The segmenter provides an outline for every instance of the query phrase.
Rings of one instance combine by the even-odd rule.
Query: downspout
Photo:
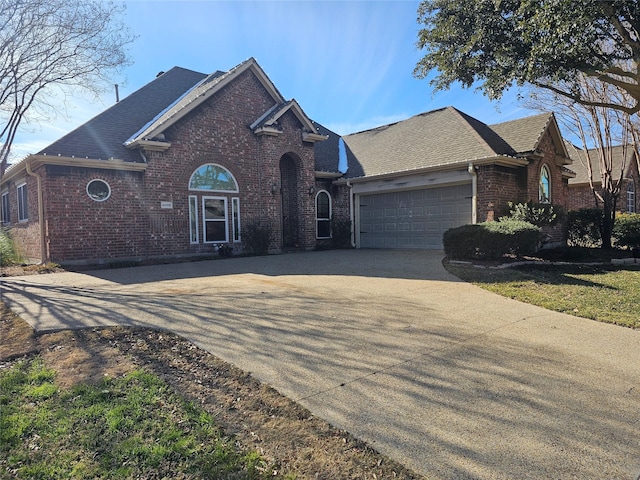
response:
[[[31,164],[28,159],[26,162],[26,172],[31,176],[35,177],[37,181],[38,203],[38,212],[40,232],[41,259],[41,263],[45,263],[48,259],[46,244],[45,239],[46,239],[45,232],[46,232],[44,220],[44,209],[42,189],[42,179],[40,175],[32,171]]]
[[[468,171],[472,178],[472,223],[475,224],[477,223],[477,173],[474,166],[471,161],[468,165]]]
[[[352,185],[349,179],[346,184],[349,190],[348,195],[349,193],[349,208],[351,228],[351,246],[355,248],[356,247],[355,228],[355,216],[353,198],[352,189]]]

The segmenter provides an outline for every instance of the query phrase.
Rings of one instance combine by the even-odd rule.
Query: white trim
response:
[[[552,204],[552,181],[551,170],[548,165],[545,163],[541,165],[539,172],[539,179],[538,186],[539,184],[538,201],[539,203]],[[543,171],[546,171],[548,175],[548,190],[547,194],[548,198],[544,201],[541,197],[542,178]]]
[[[203,234],[203,244],[214,244],[229,243],[229,236],[228,221],[229,219],[227,201],[227,197],[215,196],[202,196],[202,212]],[[224,220],[206,220],[206,211],[205,204],[206,200],[223,200],[224,216]],[[207,222],[221,222],[224,221],[225,240],[217,240],[207,241]]]
[[[468,171],[468,164],[463,168],[456,170],[443,171],[401,176],[394,177],[373,179],[367,182],[352,183],[352,190],[354,194],[370,194],[406,190],[410,190],[457,184],[471,183]]]
[[[237,243],[241,242],[241,227],[240,204],[240,197],[232,197],[232,206],[231,210],[232,216],[232,232],[233,242]],[[236,227],[236,221],[237,223],[237,230]],[[235,212],[237,207],[237,213]]]
[[[636,194],[634,182],[632,178],[628,183],[627,188],[627,213],[636,213],[635,198]]]
[[[200,243],[199,235],[198,206],[198,196],[194,195],[189,195],[188,199],[189,201],[189,222],[190,244],[192,245]],[[192,221],[192,214],[195,221],[195,233],[194,231]]]
[[[332,238],[331,225],[330,226],[332,215],[332,200],[331,196],[328,191],[324,190],[320,190],[316,193],[315,200],[315,211],[316,233],[316,239],[328,239]],[[318,196],[323,193],[326,194],[329,201],[329,205],[328,218],[318,218]],[[319,237],[318,226],[318,221],[329,221],[329,236],[323,237]]]
[[[28,195],[27,182],[16,185],[17,200],[18,212],[18,223],[25,223],[29,221],[28,202]],[[21,197],[20,190],[24,187],[25,195],[26,200],[24,205]],[[22,215],[20,214],[22,210]]]
[[[206,163],[201,165],[193,171],[189,178],[188,185],[188,190],[191,191],[211,192],[230,193],[239,193],[239,185],[232,172],[225,167],[221,165],[213,163]],[[212,189],[196,188],[198,189],[191,188],[191,184],[193,177],[197,171],[206,166],[212,166],[217,167],[223,170],[230,176],[233,181],[235,185],[235,190],[224,190]]]
[[[104,180],[100,178],[96,178],[91,180],[87,183],[85,188],[86,192],[90,199],[98,203],[103,202],[110,198],[112,190],[109,184]],[[106,197],[101,199],[95,198],[93,197],[89,191],[89,185],[93,183],[94,182],[100,182],[104,183],[107,187],[108,193]]]
[[[1,201],[1,214],[2,218],[1,220],[3,225],[10,224],[10,213],[9,192],[5,191],[0,195]]]

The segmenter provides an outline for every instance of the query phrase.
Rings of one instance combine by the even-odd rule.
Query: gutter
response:
[[[41,264],[46,262],[48,259],[47,246],[45,242],[46,238],[45,233],[46,233],[44,219],[44,207],[42,189],[42,179],[40,175],[32,171],[30,159],[28,159],[25,165],[27,174],[36,178],[37,182],[38,204],[38,214],[40,235],[41,257]]]

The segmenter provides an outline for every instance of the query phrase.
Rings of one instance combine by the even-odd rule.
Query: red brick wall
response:
[[[507,205],[509,201],[525,201],[526,196],[526,192],[524,188],[525,177],[525,173],[522,168],[511,168],[492,165],[486,165],[478,167],[477,218],[478,222],[491,221],[496,220],[507,212]]]
[[[148,230],[153,217],[146,209],[142,196],[143,184],[143,173],[122,172],[72,167],[58,167],[48,166],[45,178],[44,196],[47,222],[47,237],[49,253],[52,261],[58,262],[100,259],[105,260],[120,258],[143,258],[150,249]],[[105,202],[95,202],[86,193],[86,184],[95,179],[103,180],[110,186],[111,194]]]
[[[562,168],[556,164],[556,150],[550,135],[546,132],[539,144],[540,156],[530,157],[527,167],[503,167],[495,165],[479,166],[478,171],[478,222],[494,220],[507,212],[509,201],[516,202],[538,201],[540,172],[543,165],[547,165],[551,175],[551,200],[552,204],[566,207],[567,201],[566,185],[562,178]]]

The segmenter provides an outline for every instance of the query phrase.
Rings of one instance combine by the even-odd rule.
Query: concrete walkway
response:
[[[452,277],[441,267],[442,252],[410,251],[349,250],[308,253],[2,279],[2,300],[39,331],[107,325],[135,325],[171,329],[212,353],[248,371],[338,427],[344,429],[429,479],[634,479],[640,472],[640,332],[556,313],[496,296]]]

